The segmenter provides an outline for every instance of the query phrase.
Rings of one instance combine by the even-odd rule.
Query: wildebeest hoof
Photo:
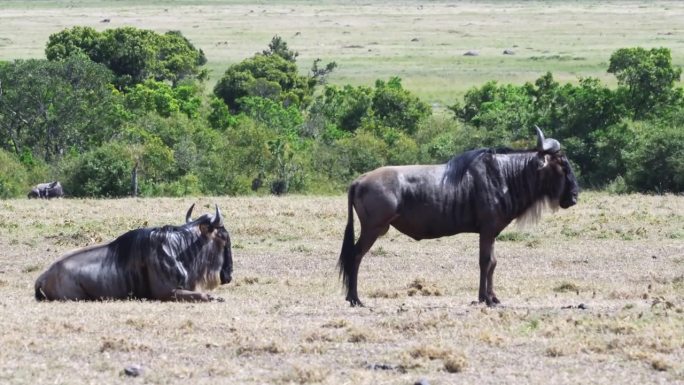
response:
[[[494,298],[492,299],[488,299],[485,301],[487,306],[490,307],[495,307],[499,306],[500,302],[498,299]]]
[[[349,302],[351,307],[365,307],[363,303],[358,299],[350,299]]]
[[[225,299],[221,297],[209,295],[208,297],[209,301],[214,302],[225,302]]]

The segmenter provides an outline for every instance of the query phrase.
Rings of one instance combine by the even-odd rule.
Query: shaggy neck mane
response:
[[[536,150],[515,150],[507,148],[484,148],[468,151],[449,160],[446,166],[446,180],[456,188],[457,199],[464,199],[470,188],[460,188],[466,184],[466,174],[480,167],[473,162],[483,162],[486,169],[486,176],[483,182],[487,184],[485,191],[491,192],[492,198],[499,202],[502,216],[516,221],[519,226],[524,226],[536,223],[546,207],[557,208],[557,204],[553,204],[544,194],[544,181],[539,180],[540,176],[538,170],[539,166]]]
[[[506,215],[516,219],[516,224],[520,227],[526,227],[537,223],[546,207],[555,211],[558,207],[558,203],[554,204],[545,194],[544,188],[545,182],[540,180],[539,165],[536,151],[507,151],[497,153],[496,159],[502,176],[509,191],[503,197],[506,201]]]
[[[220,265],[220,253],[216,253],[212,242],[204,242],[196,229],[200,221],[207,219],[203,216],[197,220],[180,226],[169,225],[161,227],[139,229],[130,231],[108,244],[109,254],[118,265],[123,266],[139,263],[142,258],[141,250],[148,250],[159,247],[163,253],[173,260],[180,262],[187,275],[185,289],[194,290],[197,285],[208,289],[218,286],[220,281],[217,273],[214,273]],[[164,265],[171,261],[158,261]],[[173,270],[173,265],[163,266]],[[156,254],[163,259],[162,254]]]

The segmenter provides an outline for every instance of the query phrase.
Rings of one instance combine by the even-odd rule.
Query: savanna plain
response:
[[[46,201],[0,200],[0,383],[22,384],[219,383],[254,384],[411,384],[421,379],[432,384],[566,383],[619,384],[684,383],[684,196],[616,195],[583,191],[578,206],[545,215],[535,227],[509,227],[498,239],[495,284],[504,306],[493,308],[472,304],[478,289],[477,236],[470,234],[417,242],[393,230],[377,242],[361,264],[359,291],[366,308],[350,308],[346,302],[336,266],[347,216],[346,196],[222,197],[95,200],[65,199]],[[684,3],[675,1],[594,1],[324,2],[164,1],[83,1],[0,1],[0,59],[42,58],[48,35],[75,25],[88,25],[100,30],[128,25],[160,31],[179,30],[206,53],[211,74],[208,90],[228,66],[265,49],[272,36],[280,34],[299,55],[298,63],[310,63],[317,57],[340,64],[329,80],[338,84],[371,85],[375,79],[401,76],[405,87],[437,107],[452,104],[469,88],[493,79],[510,84],[534,80],[549,70],[560,81],[576,81],[579,76],[596,76],[608,83],[614,81],[606,71],[611,52],[624,47],[669,47],[675,63],[684,64]],[[202,304],[129,301],[38,303],[33,299],[33,282],[50,264],[71,249],[108,241],[133,228],[182,223],[187,207],[197,202],[196,214],[212,212],[214,203],[222,208],[233,241],[234,281],[213,291],[226,301]],[[126,377],[124,368],[135,365],[143,369],[139,377]],[[478,50],[479,56],[462,56],[467,50]],[[502,55],[503,48],[515,51],[515,55]]]
[[[0,202],[0,345],[0,383],[241,383],[410,384],[422,378],[433,384],[563,383],[632,384],[684,383],[684,196],[618,196],[585,191],[578,206],[545,215],[536,226],[520,229],[513,225],[501,234],[497,243],[498,264],[494,279],[503,306],[494,308],[470,304],[478,295],[477,235],[465,234],[434,240],[414,241],[393,229],[377,242],[360,267],[360,294],[367,307],[351,309],[345,301],[336,266],[346,219],[346,197],[225,197],[94,200],[63,199],[47,201],[9,200]],[[233,241],[234,281],[213,291],[226,301],[199,304],[126,301],[36,303],[32,285],[39,274],[67,250],[112,239],[131,228],[183,223],[185,210],[197,201],[196,214],[212,212],[214,203],[222,208]],[[138,378],[126,378],[123,369],[138,364],[143,372]]]
[[[469,89],[491,80],[517,84],[535,80],[549,70],[559,82],[576,82],[579,77],[597,77],[607,84],[615,84],[615,78],[607,72],[610,55],[617,49],[631,47],[669,47],[675,64],[684,64],[684,3],[679,1],[410,1],[283,1],[254,2],[237,0],[219,1],[108,1],[96,0],[48,1],[0,1],[0,60],[42,58],[49,35],[76,25],[93,27],[98,30],[131,26],[162,32],[178,30],[207,55],[210,78],[207,84],[210,90],[228,67],[264,50],[274,35],[280,35],[299,55],[297,62],[301,71],[307,71],[314,59],[321,58],[323,63],[334,61],[339,65],[330,77],[330,83],[372,86],[376,79],[386,80],[391,76],[400,76],[404,87],[438,108],[453,104]],[[463,56],[467,51],[475,51],[479,56]],[[513,51],[514,55],[502,55],[505,49]]]

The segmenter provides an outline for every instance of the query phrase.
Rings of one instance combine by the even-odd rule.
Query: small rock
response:
[[[428,379],[422,378],[420,379],[413,384],[415,385],[429,385]]]
[[[470,50],[466,52],[465,51],[464,56],[479,56],[479,52],[474,50]]]
[[[515,52],[513,50],[509,49],[505,49],[503,52],[504,55],[515,55]]]
[[[142,374],[142,367],[139,365],[135,364],[133,365],[127,366],[124,370],[124,372],[127,376],[136,377]]]
[[[580,309],[585,310],[589,308],[585,305],[586,304],[581,303],[578,305],[578,309]]]

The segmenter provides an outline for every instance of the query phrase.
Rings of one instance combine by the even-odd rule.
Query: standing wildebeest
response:
[[[231,241],[217,205],[215,215],[206,214],[191,222],[191,215],[194,203],[186,213],[186,223],[181,226],[167,226],[155,228],[143,228],[130,231],[109,243],[87,247],[71,252],[56,262],[36,280],[35,294],[36,300],[90,300],[135,298],[168,301],[208,301],[221,299],[195,290],[200,289],[211,289],[231,281],[232,269]]]
[[[47,183],[42,183],[35,186],[31,189],[27,195],[28,199],[35,198],[46,198],[63,197],[64,195],[62,186],[59,181],[55,181]]]
[[[434,238],[466,232],[480,233],[480,270],[479,301],[491,306],[500,303],[493,290],[493,277],[496,261],[493,251],[496,236],[513,220],[536,219],[545,205],[567,208],[576,204],[579,188],[569,162],[560,149],[560,143],[554,139],[545,139],[541,130],[537,127],[537,149],[523,151],[484,149],[472,150],[452,158],[448,163],[439,165],[415,165],[382,167],[361,176],[351,184],[348,194],[348,219],[339,261],[340,274],[347,289],[346,299],[353,306],[363,306],[358,296],[357,287],[358,270],[361,261],[378,237],[386,233],[390,226],[417,240]],[[361,226],[360,238],[354,245],[353,208],[357,212]]]

